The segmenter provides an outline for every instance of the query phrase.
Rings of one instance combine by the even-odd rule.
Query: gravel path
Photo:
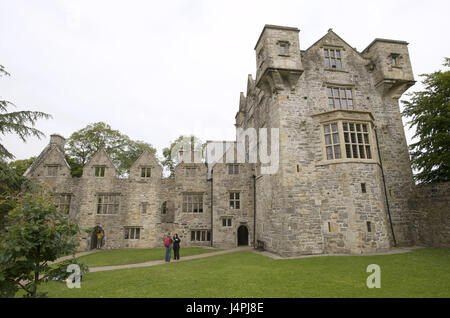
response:
[[[165,260],[159,260],[155,261],[151,261],[142,263],[134,264],[130,264],[113,266],[91,267],[89,268],[89,272],[96,272],[123,269],[133,268],[148,267],[157,265],[166,264]],[[180,260],[174,260],[172,259],[170,263],[177,263],[197,259],[227,254],[242,251],[249,251],[253,250],[253,247],[239,247],[237,248],[229,249],[221,251],[201,254],[193,255],[191,256],[181,257]]]

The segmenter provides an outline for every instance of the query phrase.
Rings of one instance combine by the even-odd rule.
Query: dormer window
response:
[[[147,167],[142,167],[141,170],[141,178],[150,178],[151,176],[151,168]]]
[[[95,174],[94,172],[95,177],[104,177],[105,175],[105,167],[103,166],[95,166]]]
[[[341,52],[339,49],[324,49],[325,65],[326,69],[342,69]]]
[[[47,176],[57,176],[59,168],[59,165],[47,165]]]

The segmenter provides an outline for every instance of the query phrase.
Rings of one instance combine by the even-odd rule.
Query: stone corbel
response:
[[[392,79],[385,79],[376,84],[376,86],[377,90],[384,96],[393,98],[394,99],[399,99],[407,89],[415,83],[415,81],[404,81]]]
[[[283,90],[284,88],[283,78],[282,77],[279,71],[275,69],[273,69],[269,71],[269,75],[268,77],[271,84],[272,93],[276,93]]]
[[[301,74],[301,72],[297,71],[289,71],[287,78],[287,84],[291,91],[294,91],[296,87],[296,85]]]
[[[292,91],[295,90],[296,85],[299,78],[302,73],[302,71],[274,69],[268,69],[263,76],[262,76],[257,84],[257,87],[263,90],[267,94],[271,96],[275,93],[283,90],[288,89]]]

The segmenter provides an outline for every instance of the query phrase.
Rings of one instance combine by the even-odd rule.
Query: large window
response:
[[[191,233],[191,241],[210,241],[211,239],[211,235],[209,230],[192,230]]]
[[[138,227],[128,227],[124,228],[124,239],[140,239],[140,228]]]
[[[353,110],[354,108],[353,97],[352,90],[349,88],[335,87],[329,87],[327,88],[328,96],[328,105],[330,109],[336,109]]]
[[[116,214],[119,212],[119,208],[120,194],[98,194],[97,207],[97,214]]]
[[[326,160],[345,159],[372,159],[372,154],[370,138],[370,124],[366,123],[339,121],[335,121],[337,122],[324,124],[323,127],[325,154]]]
[[[326,155],[328,160],[335,159],[340,159],[341,157],[340,141],[338,129],[338,125],[337,123],[334,123],[330,124],[324,125],[324,135],[325,139]]]
[[[184,194],[183,197],[183,212],[203,213],[203,194]]]
[[[59,211],[63,213],[68,214],[70,210],[70,206],[71,200],[72,195],[70,194],[63,193],[61,194],[56,194],[56,201],[55,205],[58,209]]]
[[[352,158],[371,159],[372,157],[370,146],[369,137],[368,125],[359,123],[344,122],[343,125],[344,139],[345,143],[346,155],[347,158]]]
[[[325,65],[327,69],[342,69],[341,52],[339,49],[324,49]]]

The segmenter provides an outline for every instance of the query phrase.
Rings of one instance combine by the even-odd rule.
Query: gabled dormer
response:
[[[356,61],[363,65],[366,65],[366,60],[355,48],[351,46],[331,29],[330,28],[325,35],[305,50],[304,54],[308,56],[308,59],[314,60],[314,66],[326,71],[335,72],[343,72],[347,73],[352,71]]]
[[[185,179],[190,180],[194,180],[201,176],[206,179],[206,166],[202,158],[202,149],[199,147],[190,150],[186,149],[179,150],[178,155],[178,163],[174,169],[175,175],[176,180],[181,180]]]
[[[104,148],[101,148],[88,162],[83,169],[83,178],[109,178],[118,176],[117,170],[112,161],[106,152]]]
[[[24,174],[24,176],[28,177],[51,178],[62,177],[71,178],[71,171],[70,167],[65,159],[64,149],[65,139],[61,136],[54,133],[51,137],[49,145],[46,147],[27,170]]]
[[[154,154],[147,147],[140,156],[133,164],[130,169],[130,179],[144,181],[149,181],[162,178],[162,168],[159,163]]]
[[[207,175],[207,168],[205,164],[206,163],[196,162],[180,162],[175,168],[175,176],[176,180],[190,180],[192,181],[200,179],[205,179],[206,181]]]

